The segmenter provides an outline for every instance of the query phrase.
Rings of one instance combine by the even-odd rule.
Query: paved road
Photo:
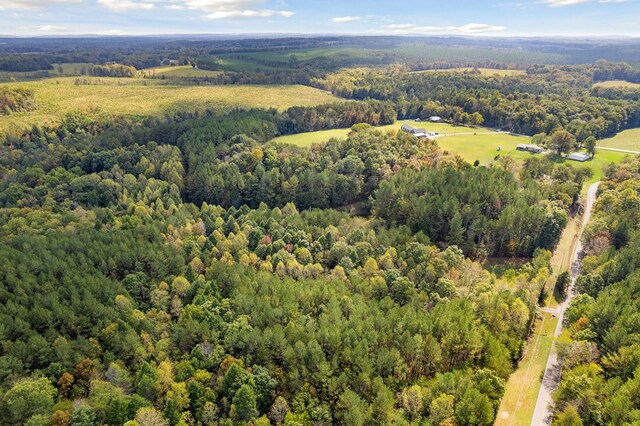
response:
[[[596,147],[596,149],[610,151],[626,153],[633,154],[640,154],[640,151],[636,151],[620,149],[604,147]]]
[[[530,426],[550,425],[552,418],[552,393],[556,390],[560,380],[560,374],[561,372],[555,347],[553,347],[549,356],[544,374],[542,385],[540,389],[532,421]],[[586,204],[582,224],[579,230],[579,235],[578,242],[572,254],[571,281],[566,300],[555,310],[558,321],[554,336],[557,337],[561,334],[563,326],[564,313],[575,294],[574,286],[576,277],[579,273],[582,250],[582,244],[580,240],[584,227],[590,219],[591,213],[596,197],[597,192],[600,182],[596,182],[588,188]],[[547,312],[550,308],[542,308]]]

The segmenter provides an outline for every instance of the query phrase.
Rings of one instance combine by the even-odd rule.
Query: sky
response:
[[[640,36],[640,0],[438,0],[150,0],[0,0],[0,34],[26,36],[96,34],[117,35],[180,34],[245,34],[288,33],[299,34],[418,35],[539,36],[600,36],[607,35]]]

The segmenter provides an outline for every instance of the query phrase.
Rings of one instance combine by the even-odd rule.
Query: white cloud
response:
[[[551,7],[562,7],[575,5],[585,3],[591,2],[591,0],[541,0],[537,3],[545,4]]]
[[[264,0],[155,0],[156,2],[161,1],[165,1],[170,3],[164,7],[173,10],[191,10],[204,12],[204,16],[209,19],[236,19],[279,16],[287,18],[295,15],[294,11],[266,9],[260,7],[264,2]]]
[[[38,30],[44,32],[58,32],[67,30],[67,28],[53,25],[46,25],[38,27],[37,28]]]
[[[130,0],[98,0],[98,3],[106,7],[111,10],[119,12],[125,12],[131,10],[149,10],[155,8],[155,4],[147,2],[138,2]]]
[[[494,7],[510,9],[522,9],[527,8],[525,4],[521,2],[507,2],[503,3],[499,3],[495,5],[494,6]]]
[[[55,4],[65,4],[80,3],[84,0],[0,0],[0,10],[13,10],[36,9],[41,8]]]
[[[288,18],[294,15],[296,13],[289,11],[261,10],[222,10],[205,15],[206,18],[211,19],[238,19],[260,17],[265,17],[280,16]]]
[[[362,21],[364,17],[358,16],[345,16],[341,17],[336,17],[330,20],[334,23],[346,23]]]
[[[414,24],[389,24],[391,25],[386,25],[385,28],[397,30],[400,29],[408,29],[418,27]]]
[[[593,2],[593,0],[539,0],[538,3],[545,4],[551,7],[560,7],[571,6],[580,4],[589,3]],[[598,0],[597,2],[602,4],[615,3],[624,3],[630,0]]]
[[[474,34],[498,32],[506,30],[508,27],[503,26],[475,23],[471,23],[461,26],[421,26],[413,24],[396,24],[386,25],[384,28],[394,34],[432,34],[436,33],[441,34]]]

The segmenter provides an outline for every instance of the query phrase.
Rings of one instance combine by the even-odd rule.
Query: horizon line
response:
[[[258,36],[263,37],[295,37],[306,38],[329,37],[372,37],[413,38],[439,38],[446,37],[450,38],[513,39],[517,38],[524,39],[549,39],[553,38],[572,39],[640,39],[640,34],[633,35],[617,34],[601,34],[549,35],[481,34],[459,34],[453,33],[431,34],[384,34],[378,33],[374,34],[368,33],[311,33],[289,32],[226,33],[222,32],[218,33],[177,33],[87,33],[77,34],[71,33],[49,34],[0,34],[0,38],[20,38],[24,39],[33,38],[37,39],[46,38],[71,38],[94,37],[111,37],[115,38],[140,37],[156,38],[161,37],[241,37],[249,38]]]

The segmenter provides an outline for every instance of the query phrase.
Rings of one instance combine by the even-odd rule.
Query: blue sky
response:
[[[496,0],[492,1],[456,0],[438,1],[422,0],[197,0],[0,0],[0,34],[11,35],[94,34],[135,35],[139,34],[242,33],[300,33],[427,35],[446,34],[496,36],[548,36],[619,35],[640,36],[640,0]]]

